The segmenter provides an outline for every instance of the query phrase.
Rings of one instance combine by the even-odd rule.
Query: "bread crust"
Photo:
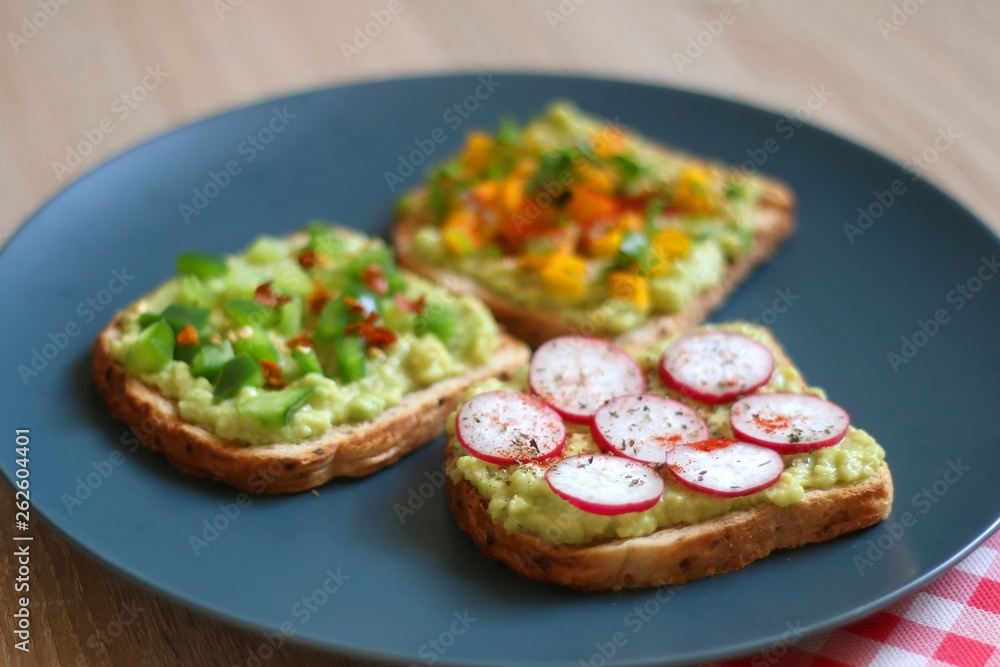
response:
[[[121,334],[120,315],[98,337],[93,346],[92,376],[98,391],[115,418],[127,424],[146,447],[164,454],[168,461],[186,473],[217,480],[245,491],[272,494],[297,492],[317,487],[335,477],[357,477],[370,474],[394,463],[406,454],[429,442],[442,433],[446,416],[457,407],[466,388],[473,383],[492,377],[504,378],[527,361],[529,352],[524,344],[505,334],[501,335],[498,349],[487,364],[472,369],[460,376],[445,379],[406,396],[402,402],[368,421],[334,426],[323,435],[297,443],[245,445],[221,439],[204,428],[187,422],[180,416],[176,402],[126,373],[123,365],[110,355],[110,342]]]
[[[750,249],[728,264],[721,281],[714,286],[693,296],[679,313],[655,316],[646,323],[616,338],[623,345],[644,345],[699,324],[744,280],[755,267],[770,259],[795,227],[795,201],[792,192],[785,184],[773,179],[765,179],[760,203],[753,218],[754,240]],[[483,301],[491,310],[498,321],[512,334],[535,347],[548,340],[563,335],[579,334],[615,337],[609,334],[602,334],[596,321],[593,326],[586,326],[556,313],[527,308],[491,291],[472,278],[422,261],[414,250],[414,237],[423,221],[419,216],[411,215],[399,219],[392,232],[393,242],[400,265],[458,293],[471,295]]]
[[[469,535],[482,553],[507,565],[513,571],[528,578],[586,591],[678,585],[692,580],[739,569],[777,550],[823,541],[881,522],[891,510],[893,488],[888,466],[883,462],[879,474],[856,484],[839,486],[825,490],[809,490],[800,502],[784,507],[767,504],[732,512],[695,524],[661,529],[649,535],[582,545],[555,544],[527,532],[510,532],[490,517],[487,500],[466,480],[446,479],[448,505],[460,527]],[[447,457],[455,456],[449,446]]]

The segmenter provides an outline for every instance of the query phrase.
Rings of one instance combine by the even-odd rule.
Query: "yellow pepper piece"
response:
[[[616,180],[610,170],[596,165],[584,162],[578,168],[579,176],[582,184],[589,189],[602,194],[610,194],[614,192]]]
[[[549,260],[541,271],[541,278],[548,289],[560,295],[575,297],[582,295],[584,291],[587,268],[586,263],[578,256],[566,254],[555,254],[550,256]]]
[[[647,280],[643,277],[625,272],[610,272],[608,276],[608,286],[612,297],[632,302],[641,313],[649,312],[650,303]]]
[[[609,196],[581,187],[572,189],[572,195],[566,205],[565,209],[575,222],[585,222],[608,217],[615,213],[617,206],[616,201]]]
[[[447,217],[442,232],[442,240],[447,250],[454,255],[466,255],[480,248],[482,244],[480,236],[477,231],[477,219],[474,213],[468,210],[456,210]]]
[[[602,129],[600,133],[596,135],[593,141],[593,148],[595,153],[600,157],[605,158],[609,158],[622,152],[625,146],[625,132],[619,127],[609,125]]]
[[[712,194],[710,190],[710,173],[707,168],[689,166],[684,168],[677,183],[674,195],[674,203],[681,211],[692,214],[709,214],[715,209]]]
[[[473,198],[479,203],[484,206],[493,206],[500,190],[500,182],[493,180],[485,180],[472,186],[471,191]]]
[[[524,198],[524,191],[526,183],[525,179],[516,177],[511,177],[503,181],[501,187],[503,195],[503,204],[507,212],[512,214],[520,211]]]
[[[618,229],[613,229],[590,240],[587,249],[589,256],[597,258],[609,258],[614,256],[618,250],[625,232]]]
[[[650,244],[653,250],[655,260],[649,271],[650,275],[655,276],[664,275],[669,269],[675,259],[686,256],[690,252],[691,244],[689,237],[682,232],[675,230],[663,230],[653,235],[650,239]]]
[[[638,231],[642,229],[644,225],[644,219],[639,213],[629,210],[621,214],[616,221],[616,226],[621,232],[634,231]]]
[[[494,144],[494,140],[489,134],[479,131],[474,131],[467,134],[465,147],[461,157],[461,161],[466,171],[472,174],[478,174],[489,162]]]

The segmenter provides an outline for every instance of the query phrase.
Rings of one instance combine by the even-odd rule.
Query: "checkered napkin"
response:
[[[776,645],[751,656],[721,663],[708,663],[704,667],[1000,667],[1000,592],[1000,531],[958,565],[926,587],[900,600],[886,609],[846,627],[800,640],[791,645]]]

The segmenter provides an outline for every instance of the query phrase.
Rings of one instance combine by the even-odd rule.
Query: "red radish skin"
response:
[[[683,336],[669,345],[662,355],[659,370],[660,377],[666,385],[695,400],[712,404],[722,403],[752,392],[768,382],[774,370],[774,356],[766,346],[742,334],[720,331],[713,331]]]
[[[776,451],[759,445],[723,438],[676,446],[666,454],[666,466],[680,483],[695,490],[715,496],[728,498],[748,495],[766,488],[777,482],[785,468],[784,460]]]
[[[661,499],[665,486],[663,479],[655,470],[645,464],[622,457],[606,454],[582,454],[562,459],[550,466],[545,476],[554,493],[576,507],[589,513],[607,516],[643,511],[654,506]]]
[[[560,415],[538,398],[529,394],[507,391],[497,391],[480,394],[471,398],[460,407],[456,416],[456,436],[459,443],[471,454],[485,461],[502,465],[524,462],[545,460],[560,453],[566,442],[566,432],[564,423]]]
[[[533,355],[529,368],[528,382],[530,389],[569,421],[577,423],[588,423],[597,409],[610,399],[625,394],[641,393],[645,388],[645,377],[639,365],[617,345],[606,340],[579,336],[565,336],[550,340],[539,347]]]
[[[597,410],[591,423],[591,432],[594,439],[604,451],[640,461],[657,464],[663,463],[666,452],[677,445],[705,440],[710,437],[709,429],[695,411],[682,403],[662,396],[650,394],[632,394],[611,399]]]
[[[843,439],[850,424],[850,417],[844,409],[831,402],[811,394],[780,393],[764,393],[745,397],[736,401],[730,409],[730,421],[733,432],[739,439],[769,447],[783,454],[802,453],[834,445]]]

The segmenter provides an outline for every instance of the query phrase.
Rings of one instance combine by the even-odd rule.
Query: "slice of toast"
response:
[[[752,204],[727,213],[712,213],[723,226],[733,224],[739,216],[742,231],[750,233],[749,243],[738,252],[727,253],[718,279],[697,287],[673,312],[655,304],[624,331],[612,322],[617,300],[645,300],[625,290],[626,295],[580,306],[567,306],[554,299],[536,303],[525,296],[529,291],[509,287],[501,292],[483,278],[488,269],[524,273],[523,255],[504,247],[506,236],[500,236],[499,247],[488,247],[490,253],[502,252],[500,261],[483,254],[483,262],[460,263],[428,259],[420,250],[417,235],[426,228],[447,229],[449,220],[434,222],[431,191],[434,181],[410,194],[392,233],[399,264],[459,293],[473,294],[489,306],[498,320],[512,333],[535,347],[549,339],[562,335],[579,334],[621,339],[624,344],[657,339],[700,324],[758,265],[769,260],[795,228],[795,198],[787,184],[763,175],[752,175],[664,147],[637,135],[628,134],[636,144],[636,158],[657,174],[653,177],[674,185],[655,185],[636,193],[613,195],[623,208],[596,223],[614,226],[615,215],[637,215],[633,201],[662,198],[672,217],[654,224],[648,212],[645,233],[658,223],[687,232],[703,222],[704,213],[697,210],[683,211],[668,193],[679,188],[676,180],[685,169],[717,174],[720,179],[745,179],[752,183]],[[570,202],[576,195],[573,188],[587,185],[575,166],[555,176],[540,165],[528,183],[548,180],[538,195],[524,196],[527,213],[499,213],[486,205],[462,204],[476,210],[479,222],[470,234],[498,235],[505,224],[518,229],[529,228],[533,202],[568,196]],[[556,105],[531,123],[577,123],[590,129],[593,148],[600,153],[623,132],[620,127],[577,112],[571,105]],[[608,271],[621,269],[621,258],[589,257],[586,243],[571,236],[558,241],[559,252],[583,257],[589,266],[588,286],[603,281]],[[486,174],[469,177],[473,179],[458,201],[477,202],[476,187],[495,187],[496,179]],[[579,220],[567,205],[561,205],[559,225],[580,226],[580,236],[594,228],[594,222]],[[477,148],[471,137],[465,151],[455,164],[461,164]],[[456,168],[451,162],[440,174]],[[633,266],[631,272],[650,277]],[[588,162],[579,155],[573,160]]]
[[[93,345],[92,379],[113,416],[131,427],[140,441],[186,473],[218,480],[246,491],[275,494],[307,490],[338,476],[359,477],[384,468],[442,433],[444,420],[471,384],[490,378],[504,378],[528,360],[528,346],[499,329],[482,303],[455,296],[395,267],[382,242],[346,228],[312,225],[307,232],[281,238],[261,237],[247,252],[224,259],[188,253],[178,260],[178,276],[121,312],[102,330]],[[210,352],[223,357],[213,370],[204,359]],[[242,365],[243,380],[226,372]]]
[[[186,473],[217,480],[245,491],[272,494],[300,492],[322,485],[334,477],[358,477],[367,475],[393,464],[406,454],[426,444],[441,434],[445,417],[459,405],[461,396],[471,384],[491,377],[508,378],[512,371],[525,363],[528,351],[522,343],[506,335],[502,336],[498,348],[488,364],[472,369],[462,375],[445,379],[407,395],[404,400],[370,420],[333,426],[323,435],[302,442],[249,445],[224,440],[204,428],[185,421],[179,414],[177,403],[126,373],[124,368],[109,352],[111,341],[122,333],[114,321],[100,334],[93,347],[92,376],[99,392],[114,417],[128,425],[146,447],[164,454],[168,461]]]
[[[528,530],[509,530],[490,514],[490,502],[457,468],[458,459],[469,454],[451,436],[445,453],[446,487],[449,508],[462,530],[468,534],[483,554],[502,562],[521,576],[587,591],[672,585],[741,568],[778,550],[827,540],[884,521],[891,509],[894,489],[888,465],[882,460],[873,474],[850,483],[839,483],[827,488],[808,488],[800,500],[784,506],[761,501],[701,521],[666,526],[639,537],[595,539],[580,544],[560,543]],[[786,354],[771,336],[762,336],[772,350],[778,365],[793,368]],[[663,394],[662,386],[650,390]]]

